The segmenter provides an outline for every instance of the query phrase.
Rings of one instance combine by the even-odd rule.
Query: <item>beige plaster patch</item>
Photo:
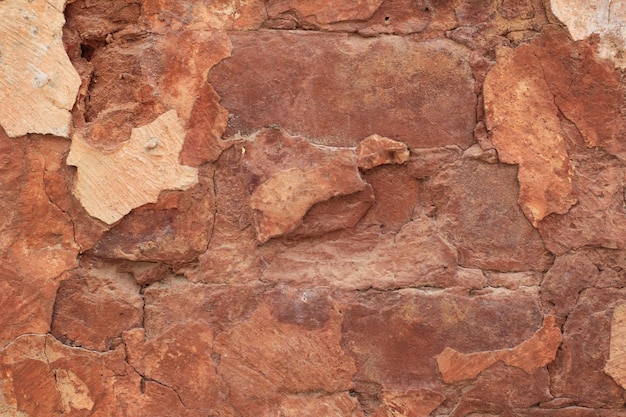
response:
[[[0,114],[0,124],[10,137],[18,137],[28,133],[51,134],[64,137],[69,137],[71,118],[70,111],[74,104],[80,84],[80,77],[72,65],[65,51],[62,41],[62,28],[65,22],[63,12],[66,0],[5,0],[0,2],[0,100],[2,107]]]
[[[626,303],[615,308],[613,315],[611,327],[610,350],[609,359],[606,363],[604,370],[609,375],[620,385],[626,389]]]
[[[552,0],[551,5],[553,12],[568,28],[572,37],[576,40],[582,40],[593,34],[598,34],[600,38],[599,53],[602,58],[612,60],[617,67],[626,68],[626,57],[624,53],[626,46],[626,2],[611,0]]]
[[[73,193],[90,215],[110,224],[115,223],[133,209],[142,205],[156,202],[161,191],[170,189],[185,190],[198,182],[198,169],[181,165],[178,160],[185,138],[185,132],[175,110],[170,110],[149,124],[132,130],[130,139],[114,152],[106,153],[91,146],[79,135],[73,137],[67,164],[78,167],[77,177]]]

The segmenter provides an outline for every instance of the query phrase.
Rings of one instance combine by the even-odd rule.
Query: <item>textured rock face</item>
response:
[[[341,34],[314,34],[303,32],[236,32],[231,37],[233,48],[232,57],[216,66],[209,76],[209,80],[223,99],[221,103],[232,113],[226,135],[246,134],[265,126],[276,124],[295,134],[311,137],[327,145],[353,146],[366,137],[377,134],[401,141],[412,147],[429,147],[456,144],[466,148],[471,142],[475,119],[475,101],[474,86],[467,49],[445,39],[417,42],[401,37],[362,38]],[[443,109],[453,107],[459,110],[448,114]],[[433,61],[439,62],[436,69],[428,64]]]
[[[502,162],[519,164],[518,178],[520,185],[520,204],[527,217],[536,226],[538,222],[552,213],[565,214],[577,201],[573,194],[572,185],[573,168],[562,136],[560,124],[557,114],[558,110],[544,74],[541,61],[536,58],[531,47],[523,45],[515,50],[504,48],[497,50],[497,62],[488,75],[485,81],[484,94],[487,128],[491,131],[493,143]]]
[[[468,354],[462,354],[451,348],[446,348],[437,358],[437,363],[443,379],[447,384],[475,378],[483,371],[501,360],[506,365],[520,368],[530,375],[537,369],[542,368],[555,359],[557,349],[562,341],[560,330],[555,326],[555,316],[549,316],[544,321],[544,326],[531,338],[512,349],[489,352],[479,352]]]
[[[626,386],[626,167],[625,80],[620,68],[622,3],[548,0],[357,0],[353,1],[249,0],[132,0],[53,2],[0,0],[0,306],[0,415],[15,417],[105,416],[230,417],[284,416],[393,417],[614,417],[625,416]]]

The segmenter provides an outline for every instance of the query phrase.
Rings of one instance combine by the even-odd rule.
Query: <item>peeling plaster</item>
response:
[[[18,137],[29,133],[50,134],[68,138],[70,134],[71,116],[70,111],[74,104],[81,81],[78,74],[72,65],[62,43],[62,29],[65,22],[63,11],[65,7],[65,0],[5,0],[0,3],[0,98],[3,108],[0,114],[0,124],[10,137]]]
[[[609,359],[606,364],[604,370],[609,375],[626,390],[626,303],[615,308],[613,315],[611,326],[611,334]]]
[[[142,205],[156,202],[161,191],[170,189],[185,190],[198,182],[198,169],[178,164],[178,160],[185,138],[185,132],[175,110],[170,110],[149,124],[132,130],[130,139],[114,152],[107,153],[91,146],[79,135],[73,137],[67,164],[78,167],[77,178],[73,193],[90,215],[110,224],[114,224],[133,209]]]
[[[626,68],[626,57],[624,53],[626,46],[626,3],[622,1],[604,0],[552,0],[552,11],[568,28],[572,37],[576,40],[582,40],[594,34],[600,35],[599,55],[603,58],[613,61],[616,67]]]

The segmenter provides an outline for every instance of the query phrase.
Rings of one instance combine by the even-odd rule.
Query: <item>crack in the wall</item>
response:
[[[129,354],[127,344],[123,342],[125,353],[124,361],[135,373],[141,377],[140,384],[145,383],[145,381],[152,382],[157,384],[171,391],[175,394],[178,401],[183,408],[187,410],[189,409],[185,404],[179,392],[174,388],[160,381],[153,378],[147,376],[140,372],[131,362],[129,358]],[[140,392],[142,388],[142,385],[140,385]],[[143,385],[144,389],[145,391],[145,385]]]
[[[546,307],[541,300],[541,288],[545,281],[545,272],[549,271],[554,264],[556,258],[553,253],[551,259],[544,267],[542,276],[539,285],[521,285],[515,288],[510,288],[505,285],[490,284],[485,274],[489,272],[502,272],[495,269],[491,269],[483,268],[479,269],[485,278],[486,283],[479,288],[475,288],[470,286],[466,287],[456,282],[450,285],[431,285],[427,284],[423,285],[405,285],[391,286],[387,287],[383,285],[379,286],[375,284],[366,286],[361,288],[340,289],[351,297],[355,296],[361,296],[374,299],[377,295],[387,293],[413,293],[422,295],[441,294],[454,294],[467,296],[468,301],[472,296],[480,295],[481,290],[494,291],[499,292],[505,289],[511,297],[515,297],[517,289],[525,290],[536,292],[542,314],[546,311]],[[213,220],[209,228],[203,228],[203,233],[207,234],[208,239],[203,254],[212,249],[211,246],[219,238],[220,228],[216,230],[219,213],[219,206],[217,202],[218,196],[218,191],[227,192],[229,190],[218,190],[218,185],[216,181],[218,171],[214,164],[209,168],[213,171],[206,178],[210,177],[212,182],[211,186],[206,188],[206,192],[211,193],[213,207],[211,215]],[[247,416],[248,410],[244,409],[241,404],[232,405],[232,399],[233,393],[242,387],[232,386],[229,382],[230,375],[226,375],[223,367],[219,366],[219,358],[214,358],[215,372],[220,382],[226,389],[219,394],[224,394],[226,398],[225,403],[232,408],[234,413],[239,417]],[[126,364],[140,377],[140,384],[139,391],[144,395],[146,390],[146,382],[152,382],[169,390],[174,392],[178,399],[178,402],[186,409],[188,409],[184,403],[183,398],[177,390],[164,383],[141,374],[133,365],[130,359],[128,346],[123,340],[125,357],[123,361],[119,361]],[[73,219],[69,213],[62,209],[62,206],[55,201],[49,193],[50,190],[53,195],[53,189],[46,188],[46,176],[48,172],[44,167],[42,183],[42,188],[50,204],[54,206],[67,217],[72,226],[72,238],[74,243],[79,249],[77,256],[78,260],[84,259],[81,253],[82,250],[76,241],[76,225]],[[257,254],[264,271],[270,267],[271,258],[275,259],[288,250],[306,239],[296,239],[292,242],[284,245],[282,251],[274,248],[267,249],[267,252],[260,251],[257,244]],[[439,221],[436,207],[433,206],[435,210],[426,215],[433,224],[435,229],[433,234],[443,241],[446,246],[456,253],[457,267],[460,262],[460,252],[458,248],[450,243],[447,238],[442,235],[447,226]],[[293,392],[283,389],[277,391],[278,394],[283,395],[287,394],[294,397],[311,398],[318,398],[326,395],[343,394],[347,394],[353,397],[359,393],[353,390],[326,391],[322,390],[303,391]],[[440,414],[435,410],[432,415],[449,415],[445,410],[452,408],[452,415],[454,415],[459,406],[463,405],[463,395],[475,387],[472,382],[449,388],[459,394],[456,403],[452,405],[448,404],[439,406]],[[418,219],[420,210],[425,213],[429,208],[427,202],[418,199],[413,205],[409,219],[401,221],[399,229]],[[144,331],[145,340],[150,339],[145,331],[147,311],[151,306],[147,305],[145,291],[151,283],[140,286],[139,291],[142,300],[141,313],[141,327]],[[262,274],[254,280],[246,281],[243,285],[249,287],[256,285],[260,282],[268,284],[266,292],[277,289],[281,285],[280,281],[267,278]],[[49,348],[49,344],[57,340],[70,348],[77,349],[81,349],[87,352],[96,353],[102,356],[105,352],[87,349],[79,346],[69,346],[56,338],[50,340],[46,337],[44,340],[44,355],[49,366],[50,362],[45,350]],[[581,288],[576,295],[576,300],[572,309],[564,318],[560,326],[561,334],[564,334],[564,329],[570,318],[570,314],[578,305],[584,293],[589,288]],[[476,95],[475,118],[477,122],[484,118],[478,116],[486,111],[481,100],[481,93],[478,87]],[[562,122],[568,121],[578,130],[582,138],[582,133],[574,121],[567,118],[557,103],[557,97],[554,91],[551,91],[554,102]],[[548,389],[553,399],[556,398],[552,392],[554,391],[554,381],[553,372],[549,372],[555,365],[553,361],[541,369],[548,369],[549,380],[548,383]],[[219,324],[220,329],[214,332],[210,348],[210,352],[216,355],[215,350],[216,346],[215,341],[225,331],[226,325]],[[191,278],[184,278],[186,282],[201,286],[201,288],[214,288],[219,285],[224,285],[220,283],[202,282],[191,282]],[[90,84],[84,98],[85,103],[85,107],[89,107],[90,93],[96,78],[94,74],[89,81]],[[429,177],[425,179],[419,179],[415,180],[420,184],[419,191],[423,196],[422,190],[428,185]],[[533,2],[532,7],[538,15],[542,12],[536,10],[543,7],[543,13],[548,14],[544,4],[540,4]],[[234,20],[236,16],[235,1],[231,0],[230,5],[232,9],[227,17]],[[393,244],[391,250],[395,250],[398,243],[398,233],[391,232],[391,239]],[[303,282],[297,281],[286,284],[296,287],[314,285],[310,282]],[[513,410],[524,410],[537,409],[541,408],[541,404],[537,403],[531,406],[518,409],[513,407]],[[5,352],[6,348],[21,337],[30,334],[26,333],[12,340],[5,346],[0,348],[0,352]],[[319,27],[312,27],[308,29],[316,29],[320,34],[332,34],[341,33],[325,30],[319,30]],[[542,62],[541,69],[543,72],[543,79],[550,88],[551,86]],[[379,34],[375,36],[382,37],[393,37],[394,40],[402,35],[393,33],[391,34]],[[269,18],[268,7],[268,2],[261,2],[265,11],[266,22]],[[255,372],[259,372],[264,378],[269,378],[272,376],[263,374],[262,370],[257,370],[253,365],[248,368]],[[472,69],[471,74],[475,86],[481,83]],[[52,309],[53,314],[57,307],[59,290],[58,288]],[[444,166],[439,166],[436,172],[430,176],[433,177],[447,168]],[[53,281],[61,281],[63,275],[75,269],[73,268],[64,272],[58,277]],[[562,354],[564,344],[560,344],[557,350],[557,357]],[[449,135],[453,133],[445,126],[440,126],[442,131]],[[426,122],[432,126],[437,125],[436,121],[427,118]],[[399,279],[397,273],[394,271],[390,281],[395,281]],[[339,333],[343,344],[344,332],[346,331],[343,327]],[[395,270],[396,266],[395,261],[389,263],[389,268]],[[353,23],[357,22],[362,23],[366,20],[345,21],[341,23]],[[331,282],[326,286],[331,289],[335,288],[336,283]],[[194,262],[199,263],[199,257],[203,255],[197,255],[190,263]],[[22,163],[22,173],[25,177],[26,163]],[[455,14],[456,24],[452,31],[459,26],[459,20]],[[364,408],[359,399],[358,406],[364,413]],[[390,327],[389,332],[403,331],[403,329],[398,330]],[[385,346],[381,346],[381,357],[387,354],[383,351]],[[55,385],[58,392],[59,388],[56,382],[57,376],[54,372]],[[24,181],[19,181],[20,195]],[[429,13],[429,25],[433,18],[433,14]],[[361,33],[357,32],[353,36],[365,36]],[[242,318],[237,321],[237,323],[248,320]],[[54,317],[51,317],[50,328],[54,321]],[[278,31],[282,29],[269,29],[267,31]],[[519,194],[519,181],[516,176],[517,185]],[[570,83],[580,82],[576,78]],[[374,13],[378,12],[382,6],[381,4]],[[288,269],[287,274],[295,273]],[[176,278],[183,278],[183,275],[177,275]],[[474,144],[478,140],[473,136]],[[237,250],[234,244],[231,250]],[[342,346],[342,350],[347,353],[347,350]],[[81,266],[77,268],[89,268],[86,266]],[[365,218],[365,214],[359,221],[360,222]],[[224,61],[227,58],[222,58],[220,62]],[[380,233],[381,237],[387,233]],[[114,34],[120,33],[120,31],[115,31]],[[562,407],[564,409],[575,407]],[[543,242],[544,236],[540,235]],[[14,211],[10,214],[14,217]],[[140,368],[146,365],[138,365]],[[477,51],[479,47],[472,50]],[[608,8],[610,9],[613,0]],[[272,88],[269,84],[267,88]],[[375,364],[370,366],[375,368]],[[180,389],[183,393],[185,389]],[[253,227],[248,225],[246,228]],[[296,16],[297,19],[302,16]],[[42,152],[40,156],[44,156]],[[358,173],[362,176],[362,172]],[[208,271],[209,274],[213,271]],[[373,206],[368,209],[371,210]],[[224,287],[231,287],[227,285]]]
[[[48,193],[46,181],[46,169],[44,168],[42,175],[42,188],[50,204],[56,207],[60,212],[64,214],[70,224],[72,228],[72,239],[75,246],[78,249],[77,254],[77,261],[79,258],[79,256],[82,251],[81,245],[77,242],[76,237],[76,226],[73,217],[65,210],[58,204],[54,200]]]

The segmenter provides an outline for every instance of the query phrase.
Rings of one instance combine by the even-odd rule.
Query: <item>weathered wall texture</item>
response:
[[[613,0],[75,0],[0,0],[0,415],[14,417],[100,416],[237,417],[282,416],[418,417],[423,416],[626,417],[626,153],[625,2]]]

